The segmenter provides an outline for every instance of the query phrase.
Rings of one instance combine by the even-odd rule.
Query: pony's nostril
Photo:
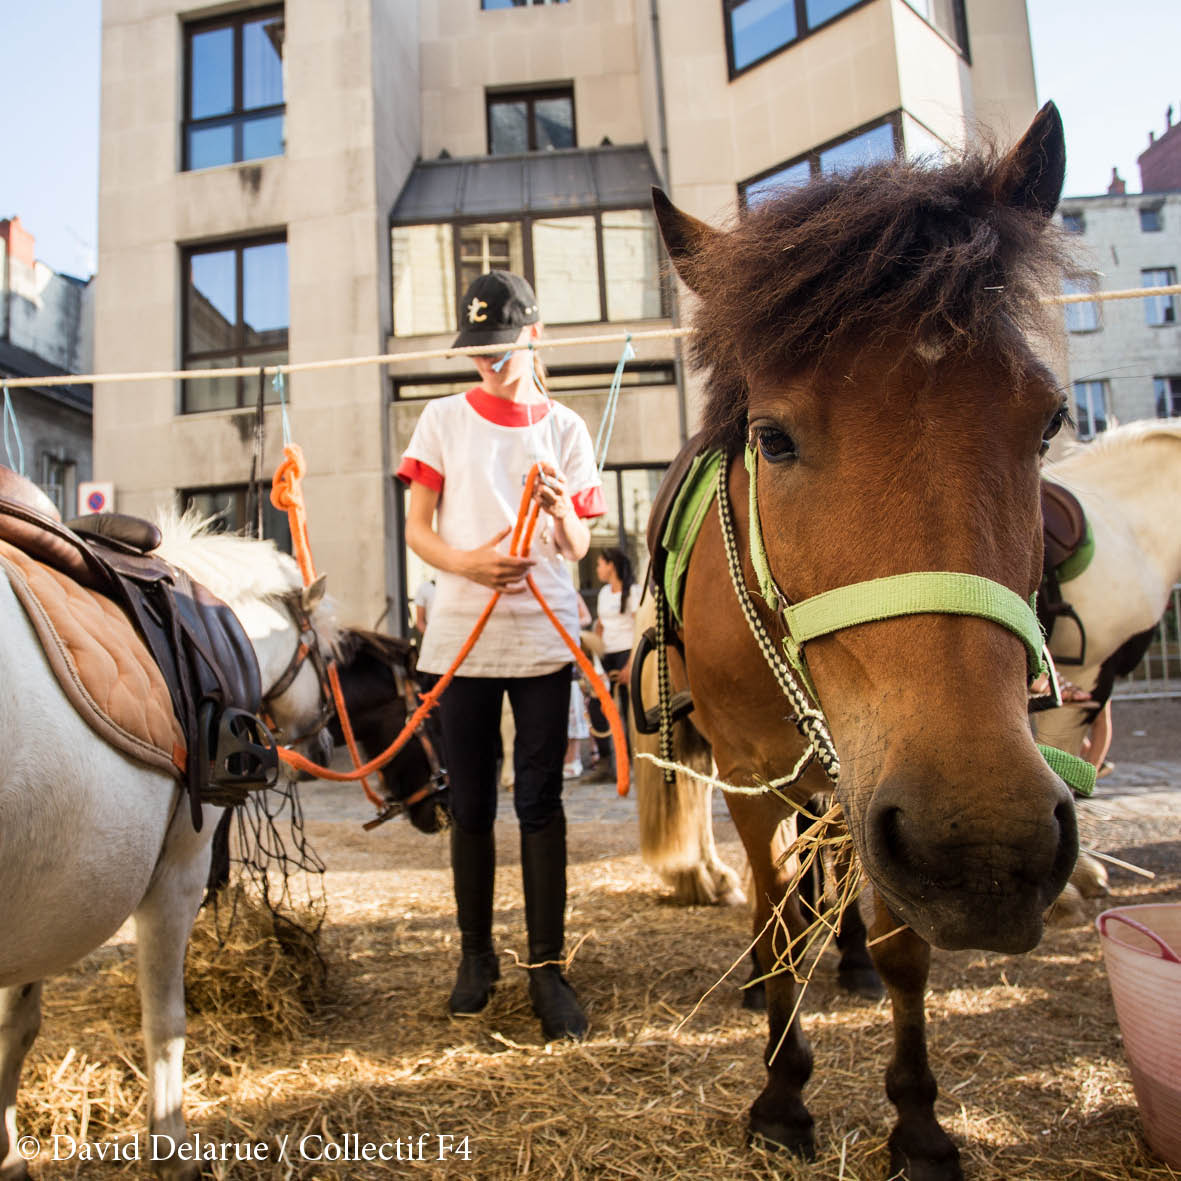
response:
[[[904,843],[901,830],[902,815],[899,806],[885,806],[878,811],[873,821],[874,834],[879,855],[887,861],[898,862],[904,860]]]

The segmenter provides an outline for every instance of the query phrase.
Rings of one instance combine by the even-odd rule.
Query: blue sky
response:
[[[36,239],[38,256],[58,270],[85,276],[93,270],[97,244],[97,211],[100,0],[15,0],[3,6],[4,62],[0,82],[0,217],[17,214]],[[1181,0],[1028,0],[1039,100],[1054,99],[1063,113],[1068,147],[1067,195],[1089,195],[1106,191],[1112,165],[1117,166],[1132,192],[1140,189],[1136,157],[1147,146],[1149,130],[1164,132],[1166,106],[1174,104],[1176,121],[1181,121],[1181,73],[1177,66],[1181,35]]]

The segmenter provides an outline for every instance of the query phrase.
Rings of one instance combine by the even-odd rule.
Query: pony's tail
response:
[[[676,903],[689,905],[740,904],[745,901],[737,874],[718,857],[712,829],[712,786],[678,770],[675,785],[665,785],[661,768],[639,755],[659,756],[659,735],[640,735],[633,726],[633,780],[636,792],[642,858],[673,888]],[[711,747],[688,720],[677,722],[673,732],[673,760],[702,775],[711,775],[713,765]],[[643,700],[650,703],[657,700],[656,659],[649,658],[642,669]],[[640,635],[655,622],[653,598],[647,597],[637,613],[635,634]]]

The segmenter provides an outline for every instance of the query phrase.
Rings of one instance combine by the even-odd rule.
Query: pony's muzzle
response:
[[[1016,953],[1030,950],[1041,938],[1044,912],[1064,888],[1078,856],[1078,837],[1073,800],[1067,786],[1047,768],[1037,769],[1021,790],[1004,793],[1005,800],[993,798],[986,809],[973,809],[973,801],[981,799],[979,786],[934,783],[911,775],[884,779],[874,793],[863,828],[865,869],[893,912],[931,944],[947,949],[974,948]]]

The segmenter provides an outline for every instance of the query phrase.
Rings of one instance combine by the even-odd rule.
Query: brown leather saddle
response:
[[[1081,503],[1066,487],[1043,479],[1041,484],[1044,548],[1043,575],[1037,597],[1037,614],[1048,644],[1059,619],[1069,619],[1078,631],[1079,646],[1078,655],[1058,655],[1055,662],[1062,665],[1082,666],[1086,657],[1086,634],[1083,622],[1063,595],[1060,585],[1077,575],[1088,564],[1093,548],[1093,541]]]
[[[1057,570],[1081,549],[1087,539],[1088,532],[1084,511],[1078,499],[1065,487],[1043,479],[1041,483],[1041,500],[1045,549],[1044,566],[1047,571]]]
[[[189,576],[151,553],[161,541],[159,530],[149,522],[119,514],[104,513],[63,524],[53,503],[30,481],[0,465],[0,538],[37,560],[114,601],[130,619],[162,673],[187,746],[185,773],[194,825],[201,828],[201,803],[241,803],[247,792],[274,782],[278,760],[273,738],[256,716],[261,706],[260,674],[254,649],[232,609]]]

